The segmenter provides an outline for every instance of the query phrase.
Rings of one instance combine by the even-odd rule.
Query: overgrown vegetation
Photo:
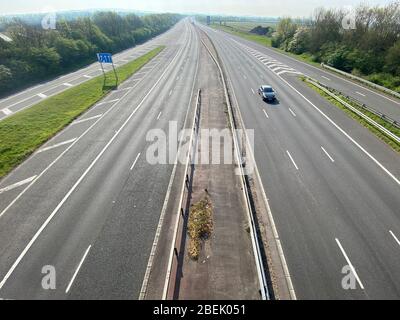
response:
[[[15,91],[24,87],[56,76],[80,67],[96,60],[96,52],[108,52],[115,53],[145,41],[167,30],[180,19],[180,15],[168,14],[156,14],[139,17],[134,14],[120,15],[114,12],[96,12],[91,16],[78,18],[70,20],[58,19],[55,30],[44,30],[40,24],[30,24],[20,19],[6,20],[2,26],[4,33],[13,40],[8,42],[0,38],[0,96]]]
[[[201,248],[202,241],[208,239],[212,232],[213,227],[212,214],[212,205],[209,196],[207,196],[203,199],[190,207],[188,226],[189,243],[188,254],[191,259],[198,260]]]
[[[109,81],[108,87],[103,88],[103,76],[97,77],[45,100],[29,108],[7,118],[0,122],[0,178],[4,176],[24,160],[31,154],[41,145],[106,95],[110,90],[112,84],[115,84],[115,78],[112,72],[107,73]],[[133,61],[126,64],[116,69],[120,82],[125,80],[137,71],[160,52],[164,47],[159,47]]]
[[[344,71],[353,73],[355,75],[364,77],[373,82],[400,92],[400,2],[397,1],[382,7],[370,7],[364,4],[357,7],[354,13],[355,21],[354,28],[342,27],[349,13],[340,9],[317,9],[313,18],[308,24],[298,24],[290,18],[281,19],[272,38],[272,46],[297,54],[310,54],[315,62],[322,62]]]
[[[367,128],[378,137],[387,144],[395,151],[400,152],[400,144],[396,141],[379,130],[357,114],[355,113],[335,99],[311,83],[306,81],[307,85],[311,88],[317,92],[323,97],[334,105],[341,109],[352,118],[357,121],[362,125]],[[400,129],[394,126],[380,117],[362,108],[342,95],[338,95],[339,98],[348,103],[382,126],[389,130],[396,135],[400,137]]]
[[[228,22],[214,23],[212,26],[266,46],[272,46],[309,63],[318,64],[322,62],[326,64],[361,77],[400,93],[400,2],[398,0],[384,6],[371,7],[367,5],[359,5],[352,14],[355,19],[355,28],[348,28],[345,23],[350,13],[342,9],[325,9],[321,8],[316,10],[312,19],[307,20],[293,19],[288,17],[280,19],[276,25],[271,25],[273,32],[269,31],[264,35],[252,34],[250,29],[239,27],[237,22]],[[262,31],[261,25],[253,31]]]

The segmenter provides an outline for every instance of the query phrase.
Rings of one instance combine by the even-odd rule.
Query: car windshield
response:
[[[273,89],[270,87],[265,87],[263,90],[263,91],[268,93],[269,92],[273,92]]]

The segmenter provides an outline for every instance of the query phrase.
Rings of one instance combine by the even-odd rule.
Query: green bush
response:
[[[112,88],[103,88],[103,76],[99,76],[92,79],[42,101],[31,107],[21,111],[5,119],[0,122],[0,178],[4,176],[24,160],[40,146],[89,108],[105,96]],[[165,47],[159,47],[126,64],[116,68],[120,82],[122,82],[136,72],[160,52]]]
[[[91,17],[69,19],[58,19],[56,30],[44,30],[39,24],[30,24],[21,19],[11,20],[4,24],[5,31],[13,41],[7,42],[0,39],[0,58],[1,64],[10,71],[11,78],[4,84],[0,86],[0,96],[9,94],[22,88],[77,69],[96,60],[96,52],[104,51],[113,53],[130,48],[139,42],[143,42],[165,31],[177,22],[182,16],[174,14],[152,14],[141,17],[132,14],[126,15],[119,15],[114,12],[98,12]],[[3,71],[2,78],[6,75]]]

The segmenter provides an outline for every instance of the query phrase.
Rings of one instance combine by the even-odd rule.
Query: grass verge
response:
[[[247,32],[241,31],[230,26],[219,25],[217,24],[212,24],[211,27],[217,29],[228,32],[228,33],[241,37],[250,41],[256,42],[264,46],[271,47],[271,38],[269,38],[265,36],[258,35]]]
[[[201,241],[208,239],[211,234],[213,226],[212,217],[212,206],[210,198],[207,195],[204,199],[192,205],[190,209],[188,225],[188,234],[190,239],[188,253],[190,258],[197,261],[200,253],[201,245]]]
[[[56,95],[49,98],[31,107],[5,119],[0,122],[0,179],[8,173],[14,168],[22,162],[40,146],[69,124],[76,118],[100,100],[108,93],[112,90],[112,81],[116,81],[112,72],[107,72],[107,82],[105,87],[103,87],[103,76],[99,76]],[[161,46],[146,54],[120,67],[116,68],[120,83],[121,83],[131,76],[162,51],[165,47]]]
[[[373,133],[379,138],[391,147],[394,151],[400,152],[400,145],[394,140],[376,128],[361,117],[343,105],[338,101],[317,87],[303,79],[309,87],[318,93],[323,97],[334,105],[341,109],[352,118],[368,129]],[[340,98],[354,107],[373,120],[386,128],[396,135],[400,137],[400,129],[397,128],[378,116],[362,108],[342,95],[336,95]]]
[[[244,28],[240,29],[241,28],[234,24],[228,25],[220,25],[215,23],[210,25],[211,28],[222,30],[232,34],[243,38],[260,44],[264,46],[269,47],[278,52],[294,59],[301,61],[319,68],[321,68],[321,64],[315,60],[312,54],[306,52],[301,54],[297,54],[283,50],[279,48],[272,47],[271,43],[271,39],[264,36],[256,35],[250,33],[245,31]],[[400,77],[396,77],[392,75],[383,73],[378,73],[367,75],[359,74],[361,73],[357,72],[353,75],[355,75],[366,80],[389,89],[398,93],[400,93]],[[383,91],[356,79],[351,79],[351,80],[373,88],[374,90]],[[397,96],[391,94],[384,91],[384,93],[388,94],[397,98]],[[336,73],[342,77],[346,77],[338,73]]]
[[[216,24],[211,24],[210,27],[224,31],[229,33],[243,38],[247,40],[255,42],[266,47],[269,47],[278,52],[285,55],[304,62],[315,66],[320,67],[319,63],[314,61],[312,55],[307,53],[304,53],[300,55],[285,51],[281,49],[272,47],[271,42],[271,38],[264,36],[252,34],[248,32],[242,31],[232,26],[227,26]]]

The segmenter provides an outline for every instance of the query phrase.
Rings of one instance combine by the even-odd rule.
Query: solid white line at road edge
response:
[[[122,125],[117,131],[81,176],[72,187],[53,211],[32,238],[13,264],[6,274],[3,279],[0,283],[0,291],[4,285],[19,264],[20,262],[39,236],[59,210],[68,199],[82,181],[97,162],[108,148],[130,120],[133,116],[140,108],[148,97],[154,90],[175,61],[184,48],[182,47],[177,53],[153,86],[151,88],[143,98],[139,104],[132,112]],[[5,212],[4,209],[0,216]]]
[[[274,53],[287,58],[291,60],[317,70],[322,73],[327,74],[336,78],[340,80],[356,86],[362,89],[370,92],[386,99],[400,106],[400,102],[394,100],[390,98],[385,95],[363,86],[362,85],[335,74],[333,72],[329,72],[323,69],[317,67],[310,64],[294,58],[283,54],[273,50]],[[234,41],[244,46],[245,45],[240,42],[235,40],[236,39],[230,38]],[[272,50],[265,47],[261,47],[263,49]],[[260,45],[256,43],[252,43],[259,47]]]
[[[296,170],[300,170],[299,169],[291,155],[289,151],[288,150],[286,151],[289,157],[296,169]]]
[[[71,77],[70,81],[74,81],[79,79],[82,75],[78,73],[84,71],[93,72],[97,70],[92,70],[90,69],[95,68],[95,63],[93,63],[75,72],[60,77],[60,79],[62,78]],[[18,93],[12,96],[10,96],[2,100],[0,100],[0,102],[4,102],[22,95],[44,86],[44,84],[40,84]],[[28,98],[21,100],[7,107],[10,107],[28,100],[34,97],[35,95],[31,96],[28,97]],[[54,89],[60,86],[62,84],[53,84],[55,85],[49,87],[44,91],[49,91]],[[92,76],[84,75],[82,76],[89,79],[94,77],[92,77]],[[116,55],[117,56],[122,56],[125,52],[121,52]],[[136,50],[136,48],[135,47],[127,50],[131,51],[131,49]],[[102,69],[98,67],[98,71],[102,71]],[[23,108],[24,109],[31,106],[33,105],[30,105]],[[158,58],[154,58],[154,60],[152,58],[152,61],[156,60]],[[135,58],[140,56],[139,55],[135,55]],[[21,111],[23,109],[21,109],[17,111]],[[162,55],[161,52],[159,56]]]
[[[400,180],[398,179],[376,159],[365,149],[348,134],[328,116],[299,91],[281,76],[274,73],[277,77],[281,79],[284,83],[298,94],[306,101],[316,110],[337,129],[343,134],[376,164],[399,185],[400,185]],[[237,40],[231,39],[236,43],[240,44],[240,42],[235,41]]]
[[[321,146],[321,148],[323,151],[332,162],[334,162],[335,161],[325,149]]]
[[[265,190],[257,165],[254,154],[254,150],[247,134],[245,130],[246,145],[247,145],[249,149],[249,154],[255,170],[255,174],[261,190],[261,194],[265,204],[269,221],[270,224],[280,260],[281,260],[285,281],[287,284],[290,296],[292,300],[297,300],[296,294],[291,277],[288,265],[285,256],[280,238],[268,199]],[[244,129],[246,128],[244,124],[242,115],[241,114],[240,107],[234,88],[233,84],[230,78],[228,78],[229,85],[232,90],[233,97],[236,105],[239,116],[239,120],[241,124],[241,128]]]
[[[343,134],[354,144],[366,155],[374,162],[390,177],[400,186],[400,180],[399,180],[387,169],[357,142],[345,131],[338,125],[328,116],[307,98],[288,82],[283,78],[281,76],[277,75],[283,82],[298,94],[306,101],[315,109],[327,120]]]
[[[170,178],[167,189],[158,223],[151,250],[142,284],[139,296],[139,300],[143,300],[146,295],[148,283],[153,265],[155,253],[158,246],[159,239],[164,221],[167,209],[167,205],[169,201],[173,183],[176,174],[177,166],[178,161],[177,161],[179,153],[177,153],[175,161]],[[193,81],[189,102],[187,110],[189,110],[193,98],[196,81]],[[197,79],[198,70],[199,68],[199,59],[198,57],[196,64],[194,79]],[[189,113],[187,111],[184,122],[183,127],[185,129]],[[192,33],[196,37],[197,33]]]
[[[273,53],[286,58],[314,69],[317,70],[322,73],[327,74],[336,78],[343,81],[356,86],[362,89],[370,92],[386,99],[400,106],[400,102],[394,100],[381,93],[374,91],[355,82],[334,74],[333,72],[329,72],[323,69],[317,67],[310,64],[294,58],[283,54],[276,51],[272,50]],[[229,38],[229,39],[243,46],[247,46],[242,43],[230,37]],[[262,47],[263,51],[264,49],[271,50],[264,46]],[[253,45],[259,46],[261,45],[257,43],[253,43]]]
[[[132,170],[136,164],[141,154],[142,153],[138,153],[138,154],[135,159],[130,169],[132,172]]]
[[[364,287],[354,267],[349,259],[340,242],[336,237],[335,240],[347,262],[347,263],[356,279],[359,284],[361,289],[364,290]]]
[[[0,190],[0,194],[2,194],[4,192],[9,191],[16,188],[28,183],[35,179],[38,176],[35,176],[37,175],[33,176],[24,180],[18,182],[8,186],[1,189]]]
[[[73,276],[70,281],[66,289],[65,293],[68,293],[79,271],[83,263],[86,258],[87,254],[88,254],[91,247],[91,245],[89,245],[89,246],[85,252],[78,266],[77,267],[76,271],[74,272]]]
[[[400,247],[400,241],[392,231],[390,230],[389,232],[395,240]]]
[[[119,99],[115,103],[109,107],[105,113],[88,128],[66,149],[54,160],[38,175],[37,179],[33,180],[12,202],[5,208],[0,213],[0,218],[22,197],[29,188],[55,164],[60,159],[79,141],[99,123],[107,114],[111,112],[119,102],[129,94],[129,90]],[[56,137],[64,133],[62,130]],[[135,88],[140,82],[140,81],[135,84]],[[96,104],[93,108],[100,105],[101,104]],[[154,67],[155,69],[161,62]]]
[[[253,164],[255,169],[255,173],[261,189],[261,194],[267,209],[267,215],[272,229],[273,237],[275,241],[277,248],[279,257],[281,261],[284,274],[285,280],[288,286],[289,293],[292,300],[297,300],[296,294],[291,277],[289,269],[282,246],[280,238],[268,199],[266,195],[265,189],[263,184],[261,178],[256,162],[253,149],[246,131],[245,130],[246,143],[249,148],[249,153]],[[228,81],[232,90],[233,97],[239,114],[239,120],[241,124],[242,128],[245,128],[241,114],[240,107],[233,85],[232,81],[228,76]],[[208,28],[208,30],[214,31],[214,29]]]

